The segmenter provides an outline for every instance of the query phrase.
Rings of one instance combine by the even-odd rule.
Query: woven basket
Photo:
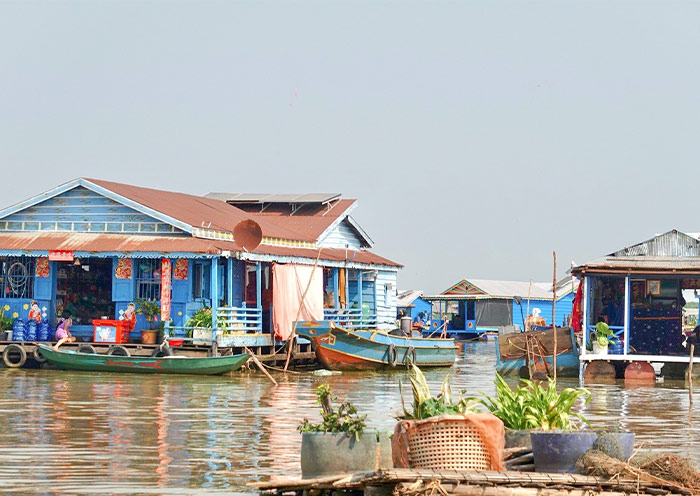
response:
[[[443,416],[410,423],[411,427],[403,430],[407,447],[407,457],[408,465],[413,468],[444,470],[492,470],[490,454],[477,429],[468,421],[457,416]]]

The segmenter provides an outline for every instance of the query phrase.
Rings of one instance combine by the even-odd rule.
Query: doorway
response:
[[[57,316],[61,317],[64,311],[70,313],[76,325],[92,325],[92,320],[102,318],[113,319],[115,314],[115,305],[112,299],[112,259],[82,258],[70,263],[59,263],[57,269],[57,283],[56,304]]]

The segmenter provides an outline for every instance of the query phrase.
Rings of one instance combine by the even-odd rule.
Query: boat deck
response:
[[[263,496],[299,496],[313,494],[319,496],[344,495],[383,496],[535,496],[585,496],[597,494],[608,496],[621,496],[627,494],[648,495],[664,495],[687,494],[676,488],[634,480],[617,478],[611,479],[573,474],[558,474],[511,471],[444,471],[405,469],[383,469],[375,472],[335,475],[311,479],[283,479],[266,482],[251,482],[247,486],[257,488]]]

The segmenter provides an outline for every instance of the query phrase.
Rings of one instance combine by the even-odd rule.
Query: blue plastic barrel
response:
[[[611,354],[623,354],[624,352],[624,343],[622,339],[618,338],[617,338],[615,339],[614,340],[614,344],[609,345],[608,353]]]
[[[12,339],[15,341],[26,341],[26,333],[25,322],[19,318],[14,321],[12,331]]]
[[[27,341],[37,341],[37,323],[35,319],[30,319],[27,323],[25,327],[26,331],[25,335]]]

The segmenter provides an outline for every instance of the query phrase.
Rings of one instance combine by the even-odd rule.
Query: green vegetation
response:
[[[477,401],[465,399],[460,395],[455,399],[452,392],[448,374],[442,383],[441,392],[437,397],[432,397],[430,390],[424,375],[417,366],[412,365],[410,376],[413,394],[413,411],[408,411],[403,400],[403,392],[400,383],[403,413],[395,418],[397,419],[416,420],[424,419],[445,414],[466,414],[475,413],[474,407],[477,405]]]
[[[556,388],[556,384],[550,377],[547,387],[543,387],[541,383],[537,383],[529,380],[521,379],[521,385],[512,389],[499,374],[496,374],[496,397],[490,397],[482,393],[482,398],[477,400],[482,404],[493,414],[503,421],[506,429],[521,430],[535,429],[548,430],[558,429],[566,431],[577,429],[579,425],[571,420],[576,419],[585,425],[589,424],[581,414],[571,411],[579,398],[586,397],[586,404],[590,399],[590,392],[585,389],[566,388],[559,393]]]
[[[161,311],[159,303],[157,301],[144,299],[138,299],[135,301],[136,307],[136,313],[144,316],[149,325],[149,329],[153,329],[153,324],[158,321],[159,316]]]
[[[359,415],[355,406],[348,402],[342,402],[336,410],[331,403],[339,401],[337,397],[333,396],[329,383],[324,383],[316,388],[317,401],[322,407],[321,413],[323,421],[319,424],[312,424],[306,417],[298,427],[299,432],[316,432],[345,433],[354,436],[357,440],[366,427],[365,421],[366,415]]]
[[[211,308],[204,307],[193,314],[187,321],[185,325],[188,328],[212,328],[212,312]]]
[[[599,346],[604,347],[610,345],[614,345],[615,343],[613,339],[614,333],[610,328],[605,322],[598,322],[595,327],[596,328],[595,332],[594,337],[597,342]]]
[[[5,311],[3,307],[1,310],[0,308],[0,331],[3,330],[11,330],[13,325],[13,319],[10,317],[5,315]]]

